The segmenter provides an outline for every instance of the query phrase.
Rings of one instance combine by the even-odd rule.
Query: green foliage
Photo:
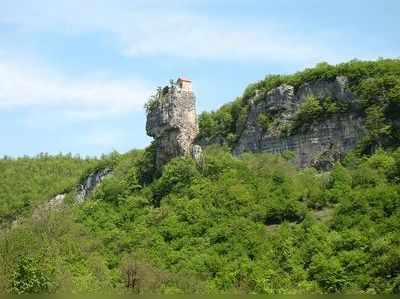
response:
[[[162,87],[159,86],[154,94],[153,93],[145,104],[144,107],[147,113],[149,113],[152,111],[167,99],[167,95],[171,89],[176,87],[175,84],[176,84],[174,80],[170,79],[169,81],[169,85]]]
[[[44,293],[49,291],[51,284],[49,277],[39,268],[38,262],[31,258],[22,256],[18,258],[15,272],[13,275],[11,285],[11,292],[17,294],[25,294]]]
[[[248,107],[242,105],[242,98],[238,98],[233,102],[222,106],[218,111],[212,112],[204,112],[199,115],[199,126],[200,132],[198,136],[198,140],[204,140],[208,143],[220,143],[219,139],[225,140],[221,144],[232,146],[235,143],[237,138],[236,133],[237,128],[242,128],[247,117]]]
[[[267,131],[268,130],[270,126],[272,121],[271,117],[270,117],[265,113],[261,113],[258,118],[258,120],[257,120],[259,124],[263,129],[265,131]]]
[[[99,161],[92,159],[84,159],[67,155],[50,156],[46,154],[42,154],[33,158],[26,157],[15,159],[10,159],[6,158],[0,160],[0,222],[11,220],[22,213],[28,212],[33,207],[40,203],[48,200],[55,195],[72,191],[82,176],[89,172],[97,166]]]
[[[386,121],[384,112],[383,108],[376,105],[366,108],[366,115],[365,126],[368,131],[368,136],[372,145],[381,146],[383,145],[384,140],[390,137],[391,126]]]
[[[313,96],[309,96],[301,105],[298,111],[295,116],[292,124],[290,130],[294,131],[316,121],[320,121],[333,115],[339,113],[344,113],[348,112],[350,108],[348,103],[345,103],[338,100],[334,100],[329,97],[323,99],[319,99]]]
[[[154,141],[150,146],[145,149],[144,153],[142,158],[137,160],[137,172],[138,180],[141,185],[146,185],[151,183],[159,174],[156,169],[156,145]]]
[[[125,197],[125,196],[129,190],[126,182],[120,180],[114,176],[110,176],[110,177],[105,178],[102,183],[100,187],[95,190],[95,194],[93,195],[95,199],[104,200],[117,203],[120,200]]]
[[[323,110],[320,100],[313,96],[309,96],[301,106],[300,106],[296,119],[298,122],[303,123],[311,122],[321,117]]]
[[[310,274],[311,278],[315,279],[321,287],[329,293],[337,293],[342,291],[346,286],[346,272],[339,259],[335,257],[328,258],[322,255],[317,255],[313,257],[310,267]]]
[[[167,294],[288,294],[361,293],[396,294],[400,293],[400,150],[396,149],[399,96],[398,78],[400,67],[397,60],[382,60],[375,62],[354,61],[336,66],[324,64],[290,76],[272,76],[248,88],[243,97],[215,112],[202,114],[200,118],[201,138],[223,138],[225,147],[211,146],[204,151],[203,162],[199,165],[187,157],[171,160],[159,173],[155,173],[155,145],[143,151],[132,151],[126,154],[113,153],[99,160],[77,159],[68,156],[7,159],[0,160],[0,203],[2,220],[23,214],[22,222],[7,230],[0,230],[0,291],[18,293],[91,293],[108,292],[124,294],[162,293]],[[352,152],[329,172],[321,174],[312,169],[299,170],[290,163],[291,155],[280,156],[263,153],[233,156],[228,149],[235,141],[248,112],[248,100],[256,94],[261,95],[270,89],[284,83],[299,87],[303,82],[320,79],[331,79],[345,74],[360,99],[360,113],[365,116],[370,138],[364,146],[372,148],[366,156],[360,151]],[[55,210],[40,208],[39,204],[59,193],[71,191],[83,176],[105,167],[111,167],[113,171],[83,204]],[[354,109],[334,99],[308,98],[301,109],[301,120],[306,121]],[[261,117],[259,121],[269,127],[270,119]],[[28,213],[30,207],[35,208],[34,218]]]
[[[192,293],[249,293],[272,294],[337,293],[398,293],[399,289],[400,201],[400,156],[399,151],[391,153],[380,150],[370,156],[350,155],[329,173],[321,174],[311,169],[298,170],[283,157],[266,154],[245,154],[239,157],[232,156],[227,148],[215,146],[205,149],[202,166],[187,158],[178,158],[165,165],[162,174],[145,185],[141,185],[140,176],[144,161],[148,158],[142,150],[116,156],[112,174],[94,192],[91,199],[79,206],[49,213],[44,210],[37,216],[0,235],[0,276],[4,281],[2,288],[16,293],[55,292],[101,292],[107,290],[120,293],[164,293],[169,294]]]
[[[9,231],[2,231],[0,238],[0,277],[4,277],[6,282],[0,292],[3,293],[7,290],[15,294],[36,293],[47,293],[62,292],[66,293],[81,292],[94,292],[109,288],[113,279],[105,263],[105,259],[98,254],[101,247],[99,243],[91,239],[84,227],[75,222],[75,217],[70,209],[66,209],[59,212],[42,211],[34,218],[25,220]]]
[[[146,103],[145,103],[144,107],[147,113],[149,113],[155,109],[165,98],[164,95],[166,90],[167,92],[168,90],[168,86],[164,87],[166,88],[158,87],[156,92],[150,96],[150,97]]]
[[[191,182],[196,179],[199,175],[199,173],[196,167],[195,162],[191,159],[187,159],[177,158],[172,160],[169,164],[164,167],[162,175],[152,186],[154,197],[155,205],[159,206],[159,202],[162,198],[170,193],[183,193],[187,186],[190,186]]]
[[[393,148],[400,145],[400,126],[396,120],[400,112],[400,59],[383,59],[376,61],[365,61],[353,60],[349,62],[331,66],[327,63],[321,63],[312,68],[290,75],[267,75],[265,79],[250,85],[245,89],[242,97],[238,98],[233,102],[225,105],[215,112],[205,112],[200,117],[200,138],[210,143],[220,139],[226,140],[229,135],[229,141],[224,144],[233,147],[240,135],[249,110],[251,100],[258,102],[263,101],[268,91],[283,84],[292,85],[296,90],[305,83],[320,80],[333,80],[338,76],[346,76],[349,81],[349,88],[360,102],[351,104],[330,98],[320,99],[311,97],[307,99],[296,116],[291,127],[282,128],[282,134],[290,134],[303,126],[307,126],[310,122],[346,112],[353,112],[366,116],[367,126],[372,129],[362,145],[362,151],[371,153],[377,147]],[[267,120],[265,116],[261,116],[260,122],[264,131],[275,119]]]

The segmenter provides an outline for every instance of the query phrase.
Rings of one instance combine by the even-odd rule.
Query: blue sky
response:
[[[67,152],[84,155],[97,155],[115,150],[122,152],[135,148],[144,148],[151,140],[145,133],[145,114],[142,105],[157,86],[168,83],[169,79],[185,76],[193,80],[199,112],[214,109],[240,95],[247,84],[263,78],[266,74],[294,72],[322,61],[337,63],[355,58],[366,59],[400,56],[400,0],[339,0],[333,1],[301,0],[232,0],[228,1],[210,0],[177,1],[141,0],[0,0],[0,155],[22,156],[46,152],[52,153]]]

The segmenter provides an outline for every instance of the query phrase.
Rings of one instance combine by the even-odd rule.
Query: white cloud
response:
[[[226,60],[238,60],[277,61],[283,58],[287,61],[297,61],[316,57],[322,51],[317,47],[311,47],[309,42],[294,37],[288,38],[289,34],[266,23],[254,23],[236,24],[224,21],[218,21],[206,17],[192,16],[182,17],[164,16],[148,22],[148,28],[138,32],[135,39],[123,38],[127,41],[125,53],[132,56],[161,55],[189,58],[200,58]],[[125,33],[121,32],[121,37]]]
[[[53,108],[59,111],[63,111],[64,115],[73,119],[95,119],[114,115],[118,115],[141,109],[151,92],[150,84],[137,79],[116,79],[106,75],[92,74],[82,77],[75,78],[68,77],[63,74],[45,67],[24,62],[6,59],[0,56],[0,108],[37,107]]]
[[[60,1],[38,0],[34,2],[30,1],[14,1],[20,5],[9,2],[9,8],[0,13],[0,20],[16,25],[24,30],[43,31],[56,31],[66,34],[78,34],[84,32],[102,32],[111,34],[120,44],[122,53],[126,55],[138,57],[147,56],[160,56],[201,59],[236,60],[251,60],[272,62],[283,61],[287,62],[294,61],[298,62],[322,59],[321,57],[335,57],[336,53],[332,52],[316,40],[310,41],[310,32],[307,36],[265,20],[240,19],[231,19],[226,16],[210,17],[196,13],[190,6],[182,4],[183,1],[149,1],[133,1],[110,1],[92,0],[80,1],[76,0]]]

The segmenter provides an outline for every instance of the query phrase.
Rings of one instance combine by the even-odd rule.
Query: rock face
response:
[[[148,105],[148,109],[146,128],[147,134],[155,139],[156,153],[156,168],[160,168],[171,159],[178,156],[191,156],[193,152],[193,143],[198,133],[198,126],[195,102],[195,96],[191,88],[191,81],[186,79],[178,79],[177,83],[172,83],[158,92]],[[200,150],[196,148],[195,152],[197,156]]]
[[[282,85],[264,94],[259,94],[251,100],[248,116],[242,131],[238,132],[239,138],[233,152],[239,154],[246,151],[265,151],[273,153],[281,153],[289,150],[295,152],[295,162],[301,167],[312,165],[323,170],[329,168],[333,162],[342,157],[344,153],[354,148],[365,132],[362,117],[356,113],[357,109],[348,109],[339,113],[333,113],[324,118],[309,122],[297,129],[295,133],[288,133],[284,130],[292,125],[301,106],[310,96],[323,100],[329,98],[348,107],[353,107],[357,105],[354,96],[348,89],[347,77],[339,76],[332,80],[318,80],[304,84],[297,89],[289,85]],[[267,128],[262,124],[261,117],[267,115],[272,121]]]
[[[237,141],[233,147],[233,153],[238,154],[248,151],[256,152],[261,151],[276,153],[291,151],[295,153],[295,162],[299,167],[312,166],[322,170],[328,169],[347,152],[355,147],[366,132],[363,123],[363,117],[357,111],[357,101],[348,87],[348,79],[342,75],[332,79],[320,79],[306,83],[296,88],[289,85],[282,85],[266,92],[258,92],[249,102],[249,109],[245,123],[237,126]],[[169,86],[159,89],[157,93],[148,104],[146,130],[148,135],[154,137],[156,152],[156,166],[158,170],[172,158],[179,156],[191,156],[201,162],[201,147],[193,144],[198,132],[198,126],[195,105],[195,97],[192,91],[190,80],[179,79]],[[312,96],[326,110],[317,118],[303,119],[299,117],[304,105]],[[222,139],[209,141],[200,140],[199,143],[205,145],[213,143],[225,144],[226,140]],[[334,110],[326,108],[330,102],[334,106]]]
[[[102,180],[106,177],[111,174],[112,169],[110,168],[106,168],[94,172],[89,175],[84,181],[81,185],[78,186],[78,191],[75,199],[77,203],[82,203],[87,197]]]
[[[39,220],[43,218],[51,212],[63,210],[62,209],[65,203],[66,194],[59,194],[54,197],[47,202],[43,204],[40,205],[34,209],[32,214],[32,218],[36,220]],[[18,219],[17,221],[13,223],[14,227],[18,224]]]

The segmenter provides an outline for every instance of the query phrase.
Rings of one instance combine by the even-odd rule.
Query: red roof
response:
[[[178,80],[178,81],[191,82],[192,82],[190,79],[182,77],[181,76]]]

